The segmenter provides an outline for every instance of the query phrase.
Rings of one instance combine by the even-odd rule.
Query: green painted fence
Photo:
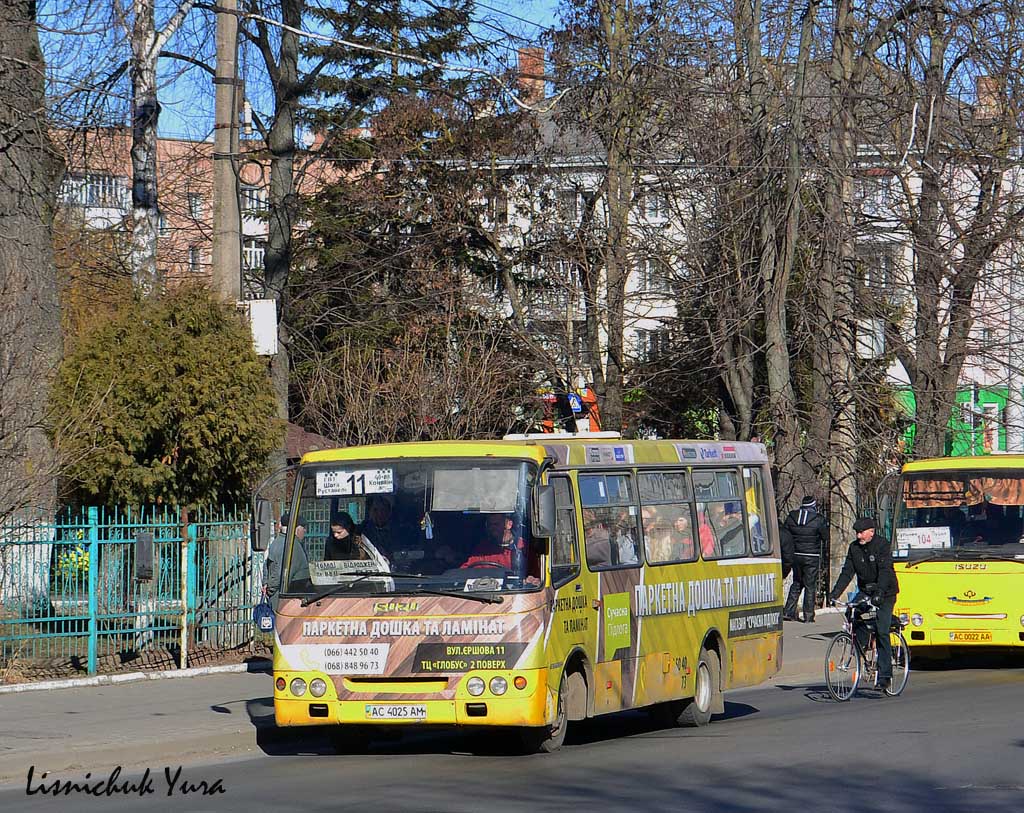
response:
[[[94,673],[150,665],[191,665],[254,642],[252,607],[259,597],[264,554],[249,551],[249,510],[201,509],[187,513],[165,508],[131,512],[92,507],[66,512],[52,523],[23,519],[0,525],[0,683],[17,664],[21,672],[48,664],[55,671]],[[137,543],[140,534],[152,534],[151,573],[136,568],[144,564],[146,545]]]

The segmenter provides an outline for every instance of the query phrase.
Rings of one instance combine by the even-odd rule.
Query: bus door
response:
[[[595,649],[598,609],[595,580],[588,579],[582,571],[581,545],[578,538],[576,510],[572,483],[568,475],[551,475],[548,481],[554,488],[556,513],[555,533],[552,538],[550,556],[551,581],[555,592],[552,608],[552,628],[549,640],[550,663],[562,663],[574,649],[582,649],[590,659]]]
[[[599,633],[596,640],[595,693],[595,712],[600,713],[632,707],[636,697],[637,648],[639,641],[639,619],[632,611],[634,593],[642,578],[642,562],[640,519],[634,478],[631,472],[578,474],[587,566],[596,580],[599,606]]]

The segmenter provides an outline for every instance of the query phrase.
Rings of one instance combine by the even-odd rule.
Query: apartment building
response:
[[[194,279],[211,279],[213,154],[213,142],[160,137],[157,144],[157,163],[160,221],[157,254],[157,267],[168,284]],[[122,239],[131,231],[131,131],[123,126],[58,133],[55,139],[64,156],[67,169],[59,193],[60,213],[69,223],[95,230],[105,230]],[[262,298],[262,271],[267,230],[269,163],[259,140],[242,140],[238,171],[243,299]],[[301,191],[313,190],[333,177],[330,165],[305,152],[296,161],[297,183]]]

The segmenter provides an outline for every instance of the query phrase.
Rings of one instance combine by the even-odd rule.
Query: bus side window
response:
[[[761,470],[750,468],[744,468],[743,473],[747,520],[750,533],[751,551],[754,555],[767,555],[771,553],[771,546],[765,531],[764,492]]]
[[[578,479],[583,509],[584,540],[587,562],[591,568],[626,567],[636,567],[640,565],[638,514],[631,476],[626,474],[586,475],[581,474]]]
[[[556,513],[555,518],[555,534],[552,540],[550,559],[552,582],[555,586],[565,583],[578,574],[580,569],[576,533],[576,519],[570,480],[565,476],[551,477],[549,481],[554,488]]]

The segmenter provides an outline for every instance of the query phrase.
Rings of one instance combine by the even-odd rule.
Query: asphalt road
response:
[[[79,792],[67,796],[27,795],[25,785],[0,793],[0,810],[234,810],[543,811],[585,806],[591,810],[850,811],[1024,810],[1023,669],[1019,668],[916,671],[904,696],[892,700],[865,690],[847,704],[833,703],[820,683],[788,682],[727,694],[726,714],[704,729],[658,729],[641,713],[621,714],[576,727],[563,750],[551,755],[513,756],[496,736],[418,733],[397,741],[376,743],[367,755],[336,755],[322,737],[298,734],[261,745],[263,753],[255,758],[189,764],[187,753],[180,756],[185,766],[170,797],[162,760],[151,765],[152,794],[95,798]],[[46,778],[80,782],[107,776],[114,766],[90,763],[86,753],[79,769]],[[181,792],[184,782],[224,793]]]

